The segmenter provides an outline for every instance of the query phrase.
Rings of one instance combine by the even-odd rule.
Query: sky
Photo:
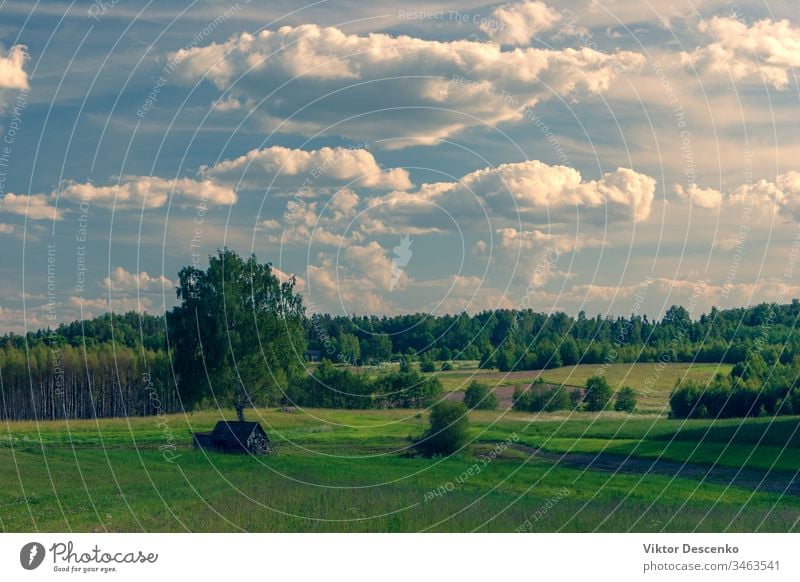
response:
[[[272,263],[281,279],[294,276],[310,313],[355,314],[454,313],[506,308],[660,317],[671,304],[685,305],[695,318],[712,308],[789,301],[800,293],[800,99],[800,28],[795,2],[580,0],[564,2],[406,2],[172,1],[108,0],[64,2],[0,1],[0,331],[24,332],[107,312],[144,311],[158,315],[174,306],[177,273],[183,265],[207,266],[208,256],[224,246]]]

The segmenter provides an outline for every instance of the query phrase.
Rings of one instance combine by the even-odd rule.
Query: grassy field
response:
[[[731,366],[726,364],[646,363],[636,364],[612,364],[604,366],[592,364],[569,366],[546,370],[504,373],[493,370],[482,370],[472,368],[434,373],[440,380],[445,392],[463,391],[472,380],[478,380],[493,388],[506,386],[523,388],[539,376],[547,383],[583,386],[589,377],[601,373],[605,375],[614,390],[628,385],[636,391],[639,412],[667,414],[669,395],[678,380],[686,378],[705,382],[711,379],[716,373],[726,374],[730,372]]]
[[[727,376],[732,367],[726,364],[652,363],[641,363],[637,364],[612,364],[604,367],[596,364],[569,366],[541,371],[541,377],[548,382],[583,386],[587,379],[601,371],[614,389],[629,386],[636,391],[640,410],[647,412],[657,412],[668,411],[668,401],[669,395],[678,380],[689,379],[706,382],[719,373]]]
[[[675,421],[652,415],[592,414],[584,413],[535,415],[504,411],[471,413],[471,447],[459,454],[445,459],[424,459],[407,455],[408,437],[420,434],[427,424],[427,413],[410,410],[352,411],[310,410],[294,413],[262,410],[247,412],[251,419],[259,418],[278,447],[278,455],[266,457],[231,456],[195,450],[189,446],[191,430],[208,430],[221,416],[216,412],[198,412],[192,415],[74,422],[17,422],[0,425],[0,527],[7,531],[512,531],[778,531],[798,531],[800,496],[796,491],[760,490],[759,479],[778,486],[800,467],[798,417],[736,421]],[[657,458],[690,463],[697,469],[690,477],[654,473],[640,468],[642,461]],[[730,466],[748,479],[732,484],[698,476],[704,470],[729,471]],[[640,464],[613,472],[590,460],[635,459]]]

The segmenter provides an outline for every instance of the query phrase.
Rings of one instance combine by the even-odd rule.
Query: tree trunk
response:
[[[235,406],[235,409],[237,416],[238,421],[243,422],[245,421],[244,410],[244,405],[242,404],[238,404],[238,402]]]

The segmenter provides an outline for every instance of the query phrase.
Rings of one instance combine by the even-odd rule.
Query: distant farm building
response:
[[[193,434],[193,443],[195,447],[230,453],[265,455],[273,453],[274,451],[267,435],[258,422],[223,421],[219,421],[211,432],[197,432]]]
[[[319,362],[322,357],[322,350],[307,350],[305,353],[306,360],[310,362]]]

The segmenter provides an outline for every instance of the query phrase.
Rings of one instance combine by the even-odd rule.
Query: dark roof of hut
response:
[[[245,443],[255,430],[263,432],[263,430],[258,422],[223,421],[219,421],[214,428],[211,434],[212,438],[218,441],[237,443]]]

